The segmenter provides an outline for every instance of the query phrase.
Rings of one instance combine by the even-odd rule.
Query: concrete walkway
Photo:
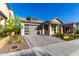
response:
[[[7,53],[7,54],[1,54],[2,56],[7,55],[8,56],[9,55],[9,56],[79,56],[79,40],[72,40],[72,41],[63,41],[54,37],[52,37],[52,39],[49,40],[45,38],[49,38],[48,36],[43,36],[45,39],[41,39],[42,38],[42,36],[34,36],[35,37],[30,39],[29,36],[28,37],[29,39],[26,40],[27,40],[30,46],[30,49],[22,50],[23,51],[11,52],[11,53]],[[53,39],[56,39],[56,40],[53,40]],[[38,40],[37,38],[39,38]],[[37,40],[36,42],[35,40]],[[31,44],[33,44],[32,46]],[[41,37],[41,38],[38,37]],[[36,37],[36,39],[35,38]],[[46,43],[46,42],[48,42]],[[26,37],[26,36],[25,36]],[[35,39],[35,40],[34,40]],[[32,40],[32,41],[31,40]],[[34,40],[34,41],[33,40]],[[42,41],[41,41],[42,40]],[[38,42],[37,41],[38,41]],[[45,41],[45,42],[44,42]],[[52,42],[53,41],[53,42]]]

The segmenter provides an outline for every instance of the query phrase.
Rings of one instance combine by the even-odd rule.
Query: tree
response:
[[[8,18],[6,21],[6,26],[5,24],[6,28],[7,29],[12,30],[15,25],[14,20],[12,17]]]
[[[13,31],[18,34],[19,32],[20,34],[21,26],[21,22],[19,18],[17,17],[19,16],[15,16],[15,25]]]
[[[21,22],[18,16],[15,16],[15,26],[21,27]]]
[[[1,23],[4,18],[0,15],[0,31],[1,33],[4,29],[4,27]]]

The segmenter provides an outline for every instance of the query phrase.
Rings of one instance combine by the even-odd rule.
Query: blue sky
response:
[[[37,18],[38,18],[45,21],[50,20],[57,17],[62,21],[65,23],[74,22],[79,22],[79,4],[77,3],[10,3],[9,5],[11,9],[12,7],[13,11],[14,9],[15,15],[22,17],[26,17],[24,18],[31,16]]]

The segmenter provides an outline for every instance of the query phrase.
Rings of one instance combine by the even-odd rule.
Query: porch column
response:
[[[49,36],[51,36],[51,28],[52,30],[51,25],[50,23],[48,27],[49,32]]]
[[[44,24],[42,27],[42,34],[44,34]]]
[[[63,35],[63,27],[61,25],[61,32]]]
[[[75,27],[76,29],[76,24],[74,22],[73,27],[73,37],[76,33],[75,34],[76,30]]]
[[[56,34],[57,32],[57,25],[56,27]]]

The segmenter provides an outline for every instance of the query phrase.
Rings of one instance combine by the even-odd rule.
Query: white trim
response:
[[[45,33],[44,29],[44,25],[42,25],[42,34],[45,34],[44,31]]]

